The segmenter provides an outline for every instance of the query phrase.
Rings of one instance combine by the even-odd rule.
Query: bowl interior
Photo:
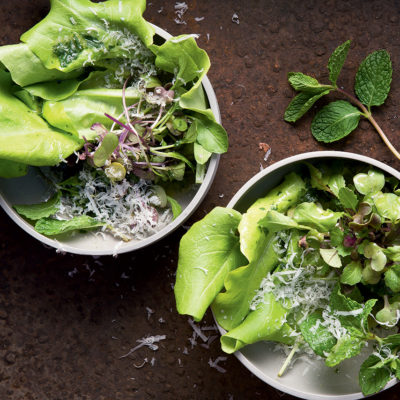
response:
[[[31,224],[24,219],[12,208],[12,204],[32,204],[45,201],[51,196],[51,189],[42,177],[37,168],[30,167],[28,174],[24,177],[11,179],[0,179],[0,205],[11,218],[23,229],[32,236],[46,244],[59,250],[78,254],[101,255],[114,255],[139,249],[152,244],[166,236],[182,224],[197,208],[209,190],[216,173],[220,156],[214,153],[209,160],[204,180],[201,185],[193,184],[175,193],[174,197],[182,207],[182,213],[173,221],[158,232],[142,240],[132,240],[128,242],[124,242],[108,234],[104,238],[91,232],[80,233],[74,232],[50,238],[36,232]],[[221,121],[219,108],[215,93],[208,78],[204,77],[202,84],[211,109],[217,122]],[[167,40],[172,36],[160,28],[153,25],[159,40]]]
[[[281,377],[276,376],[286,358],[282,350],[276,350],[275,343],[260,342],[255,344],[247,346],[235,355],[251,372],[270,385],[281,391],[306,399],[358,399],[363,397],[358,384],[358,377],[359,367],[371,351],[371,348],[365,348],[359,356],[346,360],[340,364],[338,369],[327,367],[323,360],[313,360],[305,356],[298,358],[287,372]],[[400,180],[400,173],[384,164],[370,158],[350,153],[338,152],[313,152],[291,157],[281,161],[262,171],[254,177],[240,189],[227,206],[244,213],[257,199],[266,195],[268,191],[279,184],[287,173],[294,171],[301,175],[305,173],[306,169],[304,162],[314,163],[323,161],[328,163],[338,159],[342,161],[350,161],[382,169],[388,176],[392,175]],[[393,379],[386,388],[394,385],[397,381]],[[220,328],[221,334],[226,332]]]

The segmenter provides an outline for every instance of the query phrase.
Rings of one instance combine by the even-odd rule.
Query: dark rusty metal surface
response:
[[[227,371],[224,375],[209,367],[208,361],[223,355],[216,340],[208,350],[199,345],[191,349],[188,339],[193,333],[186,319],[175,312],[172,286],[177,260],[178,242],[185,229],[180,229],[168,238],[150,248],[116,258],[106,257],[99,259],[81,256],[62,255],[44,247],[21,230],[1,210],[0,220],[0,399],[82,400],[175,399],[291,399],[255,378],[232,355],[221,364]],[[324,146],[313,140],[310,133],[311,116],[307,116],[294,126],[283,122],[282,115],[293,93],[286,81],[287,71],[299,70],[327,80],[326,63],[332,50],[348,38],[354,41],[340,80],[341,85],[351,89],[358,64],[370,51],[385,47],[392,55],[394,70],[392,89],[386,104],[376,111],[376,118],[395,145],[399,148],[400,62],[400,3],[396,1],[329,0],[323,1],[259,0],[235,1],[187,0],[189,8],[183,19],[187,24],[178,25],[174,21],[174,1],[152,0],[146,12],[147,19],[174,34],[200,33],[199,45],[208,51],[212,64],[209,76],[217,94],[224,124],[230,136],[230,152],[223,156],[215,182],[207,197],[189,223],[196,221],[216,205],[225,205],[236,191],[260,169],[285,157],[307,151],[329,149],[351,151],[374,157],[399,169],[400,163],[396,161],[367,122],[362,122],[359,129],[337,144]],[[0,44],[16,43],[21,33],[45,16],[48,10],[48,0],[0,1]],[[119,359],[146,334],[165,334],[167,338],[156,352],[144,347],[134,353],[133,358]],[[258,147],[259,142],[268,143],[273,151],[267,162],[263,161],[264,153]],[[378,397],[392,400],[400,398],[396,387]],[[156,364],[137,368],[147,356],[149,362],[154,356]],[[234,12],[238,15],[240,23],[231,22]],[[212,323],[211,315],[207,313],[207,322]],[[182,353],[188,347],[188,355]]]

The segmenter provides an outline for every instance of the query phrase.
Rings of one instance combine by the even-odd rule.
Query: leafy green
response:
[[[40,233],[45,235],[50,236],[56,235],[71,231],[85,229],[90,229],[96,227],[103,226],[105,223],[95,220],[95,219],[85,215],[75,217],[69,220],[58,220],[50,218],[42,218],[37,221],[35,225],[35,230]]]
[[[180,204],[176,200],[169,196],[167,196],[167,200],[171,208],[173,215],[173,219],[176,219],[182,212],[182,208]]]
[[[363,393],[366,396],[371,395],[378,392],[384,388],[387,383],[391,378],[391,373],[390,369],[386,367],[381,358],[374,354],[372,354],[363,362],[360,368],[359,379],[359,383]]]
[[[400,261],[400,246],[390,246],[383,250],[385,254],[390,260],[398,262]]]
[[[287,108],[285,112],[284,117],[285,121],[290,122],[295,122],[299,119],[314,105],[317,100],[326,95],[330,92],[330,90],[326,90],[318,94],[303,92],[299,93],[291,102]]]
[[[179,249],[179,258],[176,282],[174,290],[178,313],[189,314],[199,321],[203,316],[205,311],[223,287],[224,280],[229,271],[245,263],[245,259],[240,252],[239,243],[239,237],[235,234],[242,215],[234,210],[217,207],[202,220],[194,224],[186,234],[182,237]]]
[[[249,312],[249,308],[255,292],[259,288],[261,281],[277,264],[278,258],[274,248],[274,242],[276,238],[275,233],[267,233],[258,227],[257,223],[264,217],[273,206],[281,213],[297,202],[305,186],[303,180],[296,174],[292,173],[287,175],[282,183],[273,189],[264,197],[256,201],[243,216],[239,226],[241,252],[247,259],[249,263],[230,272],[226,277],[224,284],[226,291],[218,294],[211,308],[219,324],[225,329],[229,330],[239,325]]]
[[[378,213],[381,217],[385,218],[393,222],[400,220],[400,196],[398,196],[393,193],[378,193],[374,196],[373,200]]]
[[[41,82],[72,79],[77,77],[82,74],[83,70],[81,68],[68,73],[63,72],[56,69],[48,69],[44,66],[39,58],[30,50],[29,46],[24,43],[20,43],[15,45],[0,46],[0,61],[10,72],[13,81],[20,86],[23,87]]]
[[[320,248],[319,251],[321,256],[326,263],[330,266],[334,268],[340,268],[342,265],[342,263],[338,253],[338,249],[324,249]]]
[[[27,171],[27,165],[25,164],[20,163],[7,160],[4,160],[0,159],[0,178],[15,178],[20,177],[26,175]]]
[[[0,100],[2,107],[2,111],[0,117],[0,159],[26,164],[41,166],[58,164],[61,160],[67,157],[82,146],[82,142],[73,136],[50,127],[43,120],[12,94],[11,80],[10,76],[7,72],[0,70]]]
[[[204,147],[197,143],[194,143],[194,155],[196,162],[200,164],[204,164],[208,161],[211,156],[212,153],[204,149]]]
[[[328,89],[326,85],[322,85],[314,78],[304,74],[300,72],[288,72],[288,80],[289,82],[295,90],[308,93],[317,94],[324,92]]]
[[[307,318],[300,324],[300,329],[304,339],[310,346],[315,353],[321,357],[325,357],[326,353],[329,353],[334,345],[336,344],[337,340],[332,334],[325,326],[320,323],[323,322],[322,313],[321,311],[316,311],[316,312],[309,314]]]
[[[79,90],[71,96],[61,101],[45,101],[43,108],[43,116],[50,125],[63,130],[80,137],[85,137],[88,141],[98,136],[97,132],[91,129],[94,123],[99,123],[103,125],[107,128],[111,127],[112,121],[104,115],[106,114],[119,116],[123,111],[121,99],[122,94],[122,90],[118,89],[103,89],[95,89]],[[138,101],[140,96],[137,90],[129,88],[126,92],[126,100],[128,106]]]
[[[273,293],[267,293],[263,300],[257,308],[249,313],[242,323],[221,337],[221,344],[222,350],[229,354],[239,350],[245,346],[263,340],[267,340],[290,344],[294,344],[294,337],[289,335],[294,331],[286,322],[286,318],[288,311],[278,302],[274,298]]]
[[[350,40],[348,40],[336,48],[330,57],[328,63],[329,79],[333,85],[336,85],[337,80],[347,56],[351,44]]]
[[[67,72],[86,66],[89,59],[92,63],[107,59],[112,59],[128,52],[123,46],[127,44],[117,36],[109,33],[113,31],[122,31],[126,29],[138,36],[141,41],[147,46],[151,44],[155,29],[143,19],[142,14],[145,8],[145,0],[140,0],[133,2],[126,0],[108,0],[105,7],[103,3],[94,3],[89,0],[70,0],[66,2],[62,0],[52,0],[50,12],[43,20],[21,36],[22,42],[26,43],[31,51],[39,58],[44,66],[49,69],[57,69]],[[92,27],[90,31],[86,29]]]
[[[385,184],[385,178],[383,173],[374,169],[369,169],[368,174],[362,173],[356,174],[353,178],[354,184],[358,192],[364,195],[371,194],[375,194],[381,191]]]
[[[291,218],[285,215],[274,210],[269,210],[266,216],[259,221],[258,224],[260,226],[267,229],[270,232],[277,232],[288,229],[304,229],[308,230],[312,228],[300,225],[295,221]]]
[[[354,192],[355,191],[353,191],[347,187],[341,187],[339,191],[339,199],[344,208],[350,209],[356,212],[356,208],[358,203],[358,199]]]
[[[314,137],[319,141],[329,143],[340,139],[346,136],[354,130],[358,125],[361,114],[359,110],[346,101],[338,100],[327,105],[320,110],[316,115],[311,125],[311,130]]]
[[[15,205],[14,207],[17,212],[22,215],[29,219],[33,220],[37,220],[48,217],[54,214],[58,211],[58,207],[60,202],[61,192],[57,192],[55,195],[45,202],[29,205]]]
[[[337,343],[332,348],[330,353],[326,359],[326,365],[330,367],[334,367],[340,363],[344,360],[355,356],[360,353],[362,349],[365,345],[365,341],[358,337],[354,337],[349,335],[346,335],[338,339]]]
[[[360,65],[356,75],[355,86],[355,91],[360,101],[368,107],[382,105],[385,101],[390,90],[390,86],[392,78],[392,66],[389,53],[385,50],[378,50],[367,56]]]
[[[400,264],[396,264],[392,266],[384,273],[384,280],[387,287],[395,293],[396,293],[400,292]]]
[[[224,153],[228,150],[228,138],[226,132],[223,127],[216,122],[210,119],[203,117],[198,116],[196,123],[197,131],[197,141],[207,151],[219,154]]]
[[[306,202],[302,203],[295,208],[293,212],[293,219],[300,224],[310,226],[316,229],[320,232],[329,232],[336,224],[339,219],[344,214],[341,212],[334,212],[330,210],[325,210],[316,204]]]
[[[362,275],[362,266],[360,262],[358,261],[353,261],[349,263],[344,267],[342,274],[340,278],[340,282],[344,284],[351,285],[355,285],[361,281]]]
[[[163,70],[174,74],[176,79],[173,87],[178,87],[193,82],[193,87],[187,92],[180,96],[183,101],[192,99],[192,92],[196,90],[200,85],[201,80],[206,74],[210,66],[210,62],[206,52],[198,47],[195,41],[192,37],[186,35],[182,35],[177,37],[170,39],[160,46],[153,45],[149,48],[155,53],[156,57],[155,63],[157,67]]]
[[[112,132],[108,132],[104,137],[100,145],[94,153],[93,158],[93,162],[96,167],[100,167],[104,166],[106,162],[111,155],[119,144],[118,136]]]

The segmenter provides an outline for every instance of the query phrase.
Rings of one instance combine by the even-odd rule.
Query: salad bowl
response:
[[[175,200],[180,204],[182,211],[176,218],[163,228],[152,235],[140,240],[132,239],[126,243],[110,235],[95,235],[90,231],[83,233],[79,232],[75,233],[61,234],[54,238],[48,237],[36,231],[33,226],[16,212],[12,205],[34,204],[46,201],[52,194],[50,186],[35,167],[29,167],[27,175],[18,178],[6,179],[0,178],[0,205],[9,217],[21,228],[36,239],[58,251],[97,256],[104,255],[115,255],[136,250],[150,245],[165,237],[185,222],[201,203],[211,186],[217,170],[220,156],[219,154],[212,154],[208,162],[202,184],[194,184],[181,190],[177,190],[174,195]],[[219,107],[214,90],[208,78],[204,76],[202,80],[202,85],[211,110],[217,123],[221,122]],[[172,37],[169,33],[155,25],[151,24],[155,30],[156,38],[167,40]]]
[[[373,349],[365,347],[360,355],[344,361],[337,369],[326,367],[324,360],[320,360],[303,355],[297,358],[290,368],[279,378],[278,373],[287,356],[275,343],[262,341],[247,346],[234,354],[247,369],[266,383],[280,391],[303,399],[330,399],[351,400],[364,398],[358,383],[358,373],[361,364]],[[372,158],[352,153],[332,151],[306,153],[287,158],[276,163],[260,172],[252,178],[236,193],[227,206],[243,213],[258,199],[264,196],[271,189],[278,185],[285,175],[291,172],[301,173],[301,165],[305,162],[310,163],[336,161],[347,161],[370,166],[383,171],[386,175],[400,179],[400,173],[389,166]],[[396,384],[397,379],[391,379],[384,389],[386,389]],[[219,325],[221,336],[227,332]]]

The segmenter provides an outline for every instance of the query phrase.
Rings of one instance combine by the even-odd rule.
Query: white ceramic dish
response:
[[[360,365],[368,352],[368,348],[360,356],[347,360],[340,364],[339,372],[335,372],[334,368],[327,367],[323,361],[311,360],[307,358],[298,359],[293,366],[280,379],[277,374],[286,357],[281,351],[274,351],[274,343],[260,342],[246,347],[235,355],[252,373],[268,384],[281,391],[303,399],[316,400],[351,400],[364,398],[358,384],[358,374]],[[371,158],[352,153],[331,151],[305,153],[287,158],[276,163],[260,172],[247,182],[235,195],[227,206],[243,213],[259,197],[265,196],[267,192],[278,184],[286,174],[299,168],[300,164],[306,161],[311,162],[332,159],[340,159],[354,161],[367,164],[383,170],[387,175],[391,175],[400,180],[400,173],[394,169],[378,161]],[[393,379],[387,384],[386,389],[396,384],[397,380]],[[221,334],[226,332],[219,327]]]
[[[191,188],[177,195],[176,198],[182,206],[182,213],[172,222],[155,234],[143,240],[137,241],[123,242],[109,235],[104,239],[89,232],[84,233],[60,235],[55,239],[47,237],[35,231],[32,225],[26,221],[12,208],[12,204],[29,204],[38,203],[48,198],[50,189],[34,168],[30,168],[29,174],[21,178],[9,179],[0,179],[0,205],[15,223],[32,236],[45,244],[53,247],[60,251],[78,254],[99,255],[114,255],[139,249],[152,244],[163,238],[184,223],[200,204],[206,195],[214,179],[218,166],[220,156],[214,153],[209,161],[207,171],[202,185],[195,185]],[[219,107],[214,90],[208,78],[205,76],[202,83],[211,109],[217,122],[221,122]],[[153,25],[157,35],[167,40],[172,36],[164,30]]]

